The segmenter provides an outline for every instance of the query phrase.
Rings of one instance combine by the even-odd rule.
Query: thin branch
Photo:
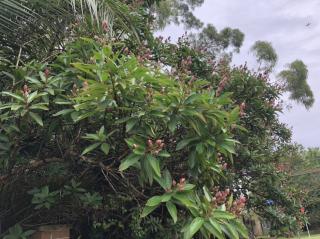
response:
[[[16,64],[15,68],[17,69],[19,65],[20,60],[22,51],[22,47],[20,46],[19,52]],[[13,83],[14,85],[14,82]]]
[[[109,184],[115,193],[119,193],[117,191],[109,179],[104,170],[105,164],[104,166],[101,162],[99,165],[100,165],[102,174],[103,174],[106,180]]]

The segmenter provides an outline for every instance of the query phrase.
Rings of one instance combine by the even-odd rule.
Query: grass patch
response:
[[[309,237],[308,235],[304,235],[299,238],[303,239],[310,239],[308,238],[313,239],[320,239],[320,234],[315,234],[317,235],[312,235]],[[300,237],[294,237],[297,239]]]
[[[311,235],[310,238],[308,235],[304,234],[299,237],[296,236],[296,237],[290,239],[320,239],[320,234]],[[287,238],[281,238],[283,237],[279,238],[280,239],[289,239]]]

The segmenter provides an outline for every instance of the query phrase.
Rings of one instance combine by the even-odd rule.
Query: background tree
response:
[[[281,72],[280,72],[279,76],[284,82],[286,89],[286,90],[290,92],[290,99],[295,100],[295,101],[303,104],[306,108],[311,108],[315,100],[314,99],[313,93],[309,86],[307,82],[308,74],[308,70],[306,65],[300,60],[297,60],[288,65],[288,69]]]
[[[275,50],[270,42],[262,41],[256,41],[252,47],[251,46],[251,50],[255,55],[259,64],[259,69],[264,70],[269,72],[273,70],[273,69],[276,65],[278,60],[278,58],[277,54]]]
[[[209,24],[198,33],[189,35],[190,40],[194,47],[204,51],[208,53],[214,59],[223,58],[229,62],[231,62],[233,52],[239,52],[244,40],[244,34],[238,29],[232,29],[228,27],[221,30],[222,31],[218,31],[212,24]]]
[[[161,0],[157,2],[152,5],[152,11],[155,15],[156,21],[156,29],[162,29],[166,26],[172,23],[177,24],[183,24],[187,29],[192,28],[202,28],[203,24],[193,13],[194,8],[202,5],[205,0]]]

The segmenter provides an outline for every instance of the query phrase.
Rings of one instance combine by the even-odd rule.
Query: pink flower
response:
[[[103,21],[102,22],[102,27],[105,32],[107,32],[109,28],[109,25],[107,21],[105,20]]]

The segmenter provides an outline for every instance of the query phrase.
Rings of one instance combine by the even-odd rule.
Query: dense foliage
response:
[[[228,179],[222,184],[235,189],[236,194],[244,194],[250,197],[248,210],[254,212],[271,222],[270,228],[273,232],[282,234],[295,231],[301,226],[297,224],[303,216],[299,212],[300,204],[295,201],[299,195],[293,194],[290,189],[286,186],[289,179],[278,167],[280,163],[292,150],[290,144],[291,131],[278,120],[278,114],[282,109],[280,97],[284,89],[282,85],[273,83],[268,76],[268,72],[262,74],[249,71],[246,65],[231,68],[225,61],[212,61],[211,53],[204,50],[192,50],[188,38],[182,37],[177,45],[170,44],[160,38],[155,44],[150,46],[154,55],[158,56],[160,61],[171,66],[171,74],[178,78],[182,78],[191,82],[201,79],[207,79],[211,82],[211,86],[216,89],[216,94],[219,95],[225,92],[232,92],[231,99],[239,106],[240,120],[240,126],[233,129],[236,139],[242,144],[237,146],[235,150],[236,154],[233,158],[234,164],[226,163]],[[274,201],[274,207],[270,207],[267,203],[268,199]],[[166,54],[169,52],[174,54]]]
[[[319,159],[320,157],[320,153],[318,148],[304,150],[300,147],[297,147],[296,151],[289,157],[284,161],[284,165],[286,170],[290,176],[289,184],[296,192],[300,194],[301,211],[307,215],[308,217],[309,228],[316,231],[319,226],[319,201],[320,197],[319,192],[319,181],[320,163]]]
[[[238,215],[242,210],[244,199],[233,202],[232,197],[226,202],[229,192],[221,199],[213,199],[212,193],[219,194],[215,188],[224,173],[217,156],[221,154],[227,158],[231,157],[235,142],[230,131],[232,125],[236,123],[239,111],[237,107],[225,109],[231,102],[227,94],[215,98],[215,90],[206,87],[209,82],[199,81],[191,85],[181,81],[177,81],[162,74],[155,68],[142,66],[133,55],[127,56],[113,50],[112,46],[100,46],[87,38],[73,44],[49,66],[36,63],[32,63],[19,70],[19,75],[11,78],[17,83],[13,89],[2,92],[1,126],[3,176],[1,176],[2,192],[2,207],[7,208],[5,217],[14,214],[11,220],[6,220],[5,225],[9,226],[17,222],[26,220],[33,223],[48,221],[52,222],[77,223],[85,214],[91,224],[104,223],[113,229],[114,236],[119,238],[136,233],[138,238],[142,232],[147,237],[166,234],[171,237],[167,230],[176,233],[173,225],[163,214],[163,210],[157,211],[155,219],[163,229],[158,233],[159,228],[153,232],[139,231],[131,223],[142,223],[133,219],[147,201],[141,216],[145,217],[164,202],[174,222],[179,218],[181,222],[176,230],[184,224],[185,238],[190,238],[200,229],[202,234],[207,237],[210,233],[223,238],[222,231],[236,238],[238,232],[245,237],[245,231],[232,212]],[[29,200],[24,201],[27,191],[31,195]],[[13,194],[18,184],[20,189],[18,194]],[[117,224],[113,226],[112,220],[116,220]],[[11,205],[11,200],[16,201],[15,205]]]

